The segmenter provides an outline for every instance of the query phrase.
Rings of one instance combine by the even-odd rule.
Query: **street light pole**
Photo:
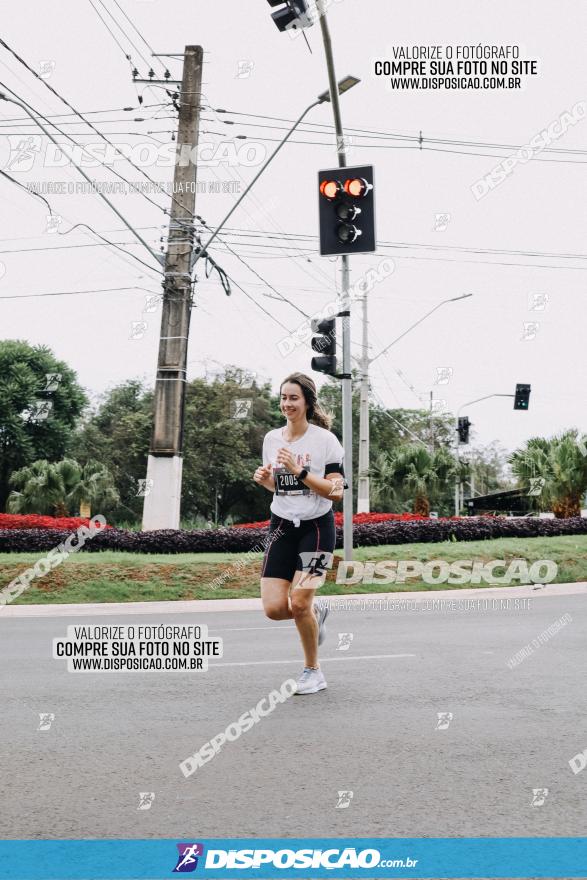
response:
[[[342,337],[343,366],[342,377],[342,404],[343,444],[345,455],[345,473],[347,486],[343,499],[343,545],[344,559],[350,561],[353,557],[353,535],[352,528],[353,506],[353,460],[352,437],[352,384],[351,361],[350,312],[349,290],[350,286],[350,271],[348,255],[342,255],[342,293],[341,297]],[[345,143],[343,131],[331,39],[326,14],[325,0],[316,0],[324,46],[337,142],[338,167],[343,168],[347,166]]]
[[[458,408],[455,419],[456,453],[456,464],[454,502],[454,515],[458,517],[460,515],[461,503],[460,457],[460,443],[458,431],[459,419],[461,411],[465,408],[484,400],[496,397],[516,397],[512,394],[493,393],[479,398],[464,404]]]
[[[357,512],[370,512],[370,482],[368,474],[369,466],[369,366],[422,322],[445,304],[458,301],[473,296],[469,293],[456,297],[449,298],[440,302],[398,336],[380,352],[371,359],[368,354],[367,293],[365,293],[363,303],[363,330],[361,368],[361,388],[360,411],[359,444],[359,475]]]
[[[195,255],[192,264],[192,280],[194,280],[195,270],[195,266],[199,259],[205,256],[208,247],[220,232],[228,220],[244,199],[292,134],[304,119],[308,112],[316,106],[328,100],[328,95],[321,95],[307,107],[287,132],[273,152],[266,161],[220,223],[213,232],[203,246]]]

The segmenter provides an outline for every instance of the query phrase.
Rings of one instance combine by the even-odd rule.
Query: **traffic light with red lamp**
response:
[[[374,177],[373,166],[357,166],[349,168],[337,168],[318,172],[320,247],[320,254],[324,256],[367,253],[376,251],[374,196]]]

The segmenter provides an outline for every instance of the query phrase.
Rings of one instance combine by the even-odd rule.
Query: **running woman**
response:
[[[263,465],[255,471],[254,481],[272,493],[270,532],[261,575],[261,596],[266,616],[273,620],[294,619],[302,644],[305,660],[305,667],[297,683],[297,694],[313,694],[328,687],[318,661],[318,645],[324,641],[328,606],[323,602],[314,602],[315,591],[324,583],[327,568],[332,566],[335,537],[333,501],[342,499],[344,490],[343,447],[330,429],[331,419],[319,405],[314,380],[302,373],[292,373],[282,383],[280,389],[280,410],[287,420],[286,426],[267,432],[263,444]]]

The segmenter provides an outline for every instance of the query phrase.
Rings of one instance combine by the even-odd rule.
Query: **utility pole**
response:
[[[191,270],[193,257],[195,196],[203,55],[202,47],[188,44],[185,48],[179,112],[176,159],[167,251],[165,259],[161,329],[154,399],[154,418],[148,462],[142,525],[143,530],[179,528],[182,476],[183,427],[187,371],[187,353],[192,300]]]
[[[367,291],[365,291],[362,300],[362,346],[361,369],[359,452],[357,513],[370,513],[369,449],[369,366],[368,343],[368,314]]]
[[[349,259],[347,255],[342,255],[342,293],[341,298],[342,310],[338,313],[342,318],[342,343],[343,353],[342,398],[343,444],[345,455],[345,474],[347,485],[343,500],[343,544],[344,560],[352,561],[353,556],[353,532],[352,528],[353,506],[353,459],[352,436],[352,388],[350,322],[350,300],[349,296],[350,280]],[[325,0],[316,0],[325,52],[336,135],[339,167],[347,167],[345,143],[342,126],[338,86],[336,78],[331,39],[327,21]]]

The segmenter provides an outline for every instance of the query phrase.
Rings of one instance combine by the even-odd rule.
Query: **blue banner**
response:
[[[159,880],[188,874],[195,878],[322,878],[467,878],[587,878],[587,838],[357,838],[353,839],[327,838],[260,839],[206,838],[196,837],[177,840],[0,840],[0,880]]]

